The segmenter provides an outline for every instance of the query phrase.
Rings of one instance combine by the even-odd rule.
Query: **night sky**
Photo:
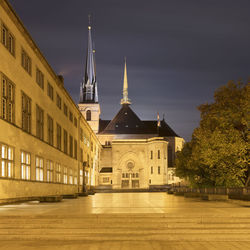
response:
[[[241,78],[245,81],[250,75],[250,0],[129,0],[125,1],[117,0],[44,0],[40,1],[28,0],[9,0],[35,41],[56,73],[64,76],[66,88],[77,104],[79,97],[79,85],[83,77],[87,43],[88,13],[92,14],[92,36],[95,44],[99,98],[102,112],[101,119],[112,119],[120,108],[120,102],[122,91],[124,55],[127,59],[129,97],[132,101],[132,108],[141,119],[147,120],[156,119],[158,111],[162,117],[163,113],[168,124],[182,137],[186,140],[190,140],[193,129],[199,125],[200,114],[196,107],[204,102],[212,102],[214,91],[220,86],[225,84],[230,80],[237,80]]]

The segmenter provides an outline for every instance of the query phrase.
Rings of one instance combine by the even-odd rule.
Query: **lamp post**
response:
[[[88,192],[86,187],[85,176],[85,170],[87,163],[85,160],[82,165],[83,165],[83,175],[82,190],[82,194],[80,195],[84,196],[88,196]]]

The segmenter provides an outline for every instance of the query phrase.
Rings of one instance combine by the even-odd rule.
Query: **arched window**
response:
[[[87,110],[86,115],[86,119],[87,121],[91,121],[91,111],[89,110]]]

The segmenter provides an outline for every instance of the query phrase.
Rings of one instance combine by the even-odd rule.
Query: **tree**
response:
[[[175,164],[177,176],[188,179],[193,186],[222,186],[227,187],[242,186],[250,184],[249,151],[249,141],[250,101],[250,80],[246,85],[241,82],[235,83],[231,81],[227,85],[220,88],[214,93],[214,103],[201,105],[197,108],[201,111],[201,117],[200,126],[194,130],[191,141],[185,145],[182,151],[177,154],[177,158]]]

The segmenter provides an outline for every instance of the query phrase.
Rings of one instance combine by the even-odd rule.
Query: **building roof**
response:
[[[100,171],[100,173],[112,173],[112,167],[103,167]]]
[[[165,121],[164,118],[161,122],[161,126],[158,128],[156,120],[142,121],[139,118],[130,107],[128,104],[123,104],[122,107],[117,114],[112,120],[100,120],[99,127],[99,134],[153,134],[161,136],[172,137],[179,137],[173,130]]]

